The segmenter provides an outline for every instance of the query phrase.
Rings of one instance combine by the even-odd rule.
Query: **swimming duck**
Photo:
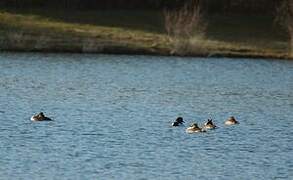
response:
[[[52,121],[52,119],[48,117],[45,116],[43,112],[39,112],[41,113],[35,115],[31,117],[31,121]]]
[[[205,132],[205,130],[199,127],[198,127],[197,123],[193,123],[193,124],[185,130],[187,131],[185,132],[190,133]]]
[[[208,119],[208,120],[204,125],[204,129],[215,129],[217,126],[213,123],[212,119]]]
[[[225,125],[232,125],[239,124],[239,122],[232,116],[225,121]]]
[[[182,117],[178,117],[175,121],[175,122],[172,123],[172,126],[179,126],[183,124],[184,122]]]

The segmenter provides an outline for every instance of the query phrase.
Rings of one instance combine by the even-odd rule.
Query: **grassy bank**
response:
[[[289,59],[286,33],[273,25],[272,20],[268,17],[251,17],[224,15],[217,15],[206,17],[208,25],[205,37],[194,37],[188,41],[184,40],[179,40],[173,41],[164,34],[163,20],[161,12],[147,11],[97,11],[77,12],[57,10],[28,10],[2,9],[0,12],[0,50],[19,51],[63,52],[115,53],[134,54],[182,55],[187,56],[224,56],[278,58]]]

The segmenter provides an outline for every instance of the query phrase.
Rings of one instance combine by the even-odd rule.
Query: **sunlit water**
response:
[[[0,61],[0,179],[112,179],[232,179],[293,179],[293,62],[287,61],[211,58],[213,59],[140,56],[85,55],[69,54],[19,54],[1,53]],[[191,122],[202,124],[208,118],[213,118],[219,128],[202,134],[187,134],[185,130]],[[30,122],[30,116],[41,111],[53,119],[53,122]],[[223,124],[225,119],[233,115],[240,121],[240,125],[228,127]],[[183,116],[186,122],[185,126],[173,128],[169,125],[178,116]]]

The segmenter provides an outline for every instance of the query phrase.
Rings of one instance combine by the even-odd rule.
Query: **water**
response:
[[[6,180],[11,179],[166,179],[259,179],[293,179],[293,62],[287,61],[215,58],[211,59],[139,56],[82,55],[72,54],[21,54],[1,53],[0,61],[0,179]],[[219,129],[201,134],[186,134],[185,129],[192,122],[202,123],[208,118],[213,118]],[[41,111],[56,121],[50,122],[30,122],[31,115]],[[240,122],[238,126],[227,127],[223,125],[224,120],[233,114]],[[171,128],[170,123],[178,116],[183,116],[186,122],[185,127]]]

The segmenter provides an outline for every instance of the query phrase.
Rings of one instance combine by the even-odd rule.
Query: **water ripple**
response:
[[[289,179],[293,177],[292,142],[293,133],[291,129],[293,113],[292,109],[293,63],[289,61],[268,61],[264,60],[181,58],[175,57],[127,56],[60,54],[34,54],[26,53],[20,54],[2,53],[0,57],[0,152],[1,156],[0,179],[205,179]],[[196,122],[202,125],[207,118],[213,118],[219,128],[206,133],[188,134],[184,131],[191,123]],[[30,122],[30,116],[43,110],[48,116],[53,118],[54,122]],[[224,120],[233,115],[241,122],[236,126],[228,127],[224,125]],[[183,127],[171,127],[171,123],[177,116],[183,116],[186,122]]]

